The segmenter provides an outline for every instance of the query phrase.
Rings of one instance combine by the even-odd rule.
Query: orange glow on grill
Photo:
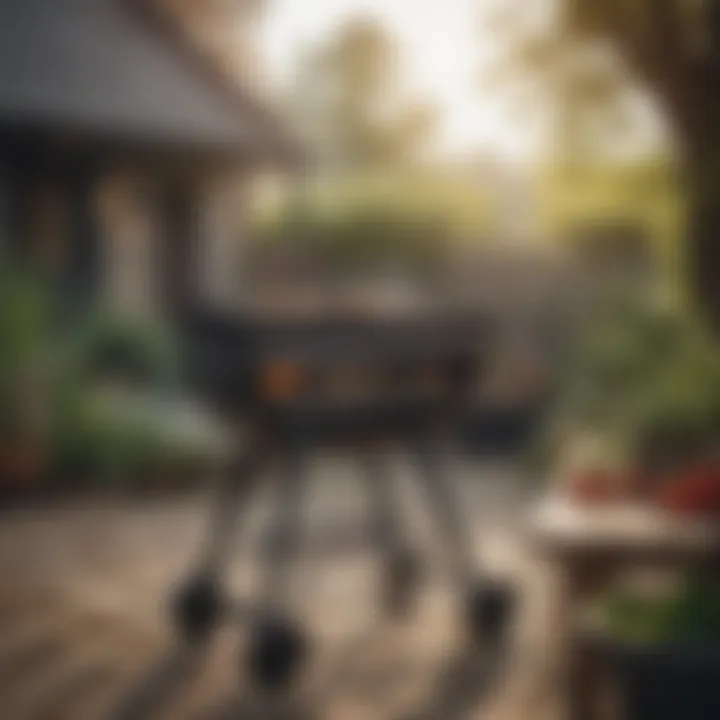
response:
[[[263,396],[272,400],[281,400],[296,396],[300,393],[304,384],[304,374],[299,366],[290,362],[281,361],[272,364],[264,371],[262,380],[261,389]]]

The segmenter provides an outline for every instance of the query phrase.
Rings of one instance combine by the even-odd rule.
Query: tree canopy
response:
[[[398,54],[392,38],[381,24],[369,19],[353,19],[344,25],[322,46],[313,48],[301,59],[294,86],[292,101],[295,117],[302,133],[323,163],[342,168],[363,168],[403,164],[414,159],[423,149],[433,130],[436,115],[430,105],[403,94],[401,71]]]
[[[611,42],[619,51],[634,74],[656,94],[673,126],[677,138],[686,154],[693,158],[699,149],[718,151],[720,143],[720,4],[714,0],[570,0],[566,10],[566,25],[573,34],[582,39],[592,37]]]
[[[711,323],[720,329],[720,244],[717,240],[720,230],[720,3],[716,0],[557,0],[542,21],[527,25],[528,3],[515,0],[502,0],[495,8],[492,19],[497,33],[509,38],[506,47],[514,49],[507,64],[528,79],[539,72],[554,80],[561,92],[555,96],[555,110],[564,102],[570,108],[607,112],[622,95],[623,88],[636,84],[652,95],[670,129],[684,172],[689,223],[686,247],[689,284]],[[615,64],[606,64],[602,73],[597,65],[590,75],[582,73],[580,60],[593,54],[615,59]],[[562,133],[584,131],[579,118],[568,112],[565,127],[556,123]]]
[[[488,17],[493,29],[511,41],[504,44],[515,53],[509,57],[524,69],[532,69],[566,82],[566,89],[575,91],[598,105],[606,105],[616,98],[624,72],[626,82],[639,83],[656,97],[685,152],[690,153],[698,146],[717,148],[720,138],[718,123],[720,115],[720,4],[715,0],[557,0],[552,3],[542,3],[545,13],[529,13],[527,3],[504,0],[495,5]],[[620,58],[622,65],[608,60],[612,56]]]

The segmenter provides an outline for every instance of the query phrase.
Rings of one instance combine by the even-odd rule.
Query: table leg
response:
[[[592,567],[589,562],[575,563],[564,562],[558,569],[558,596],[555,602],[555,613],[551,628],[557,635],[559,642],[558,650],[560,662],[559,675],[561,698],[563,705],[563,715],[569,720],[598,720],[602,714],[600,691],[601,679],[601,668],[596,649],[577,630],[577,612],[582,601],[598,586],[600,579],[597,569]]]

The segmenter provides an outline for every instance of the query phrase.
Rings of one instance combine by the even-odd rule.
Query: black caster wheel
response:
[[[300,669],[308,654],[308,642],[301,630],[289,621],[279,618],[265,618],[258,621],[251,631],[246,660],[250,679],[259,689],[270,692],[276,692],[288,689],[297,677]]]
[[[514,618],[516,603],[516,594],[510,585],[496,581],[479,581],[471,587],[466,598],[465,618],[470,636],[476,643],[488,644],[498,648],[503,646],[507,640],[512,622]]]
[[[182,587],[172,600],[171,611],[176,626],[183,639],[189,642],[198,642],[204,640],[218,624],[223,608],[223,602],[218,583],[209,577],[199,577],[192,580]]]
[[[421,562],[416,554],[409,550],[402,550],[394,553],[387,560],[384,570],[385,574],[383,582],[383,607],[387,615],[394,618],[403,616],[409,613],[417,596],[422,574]]]

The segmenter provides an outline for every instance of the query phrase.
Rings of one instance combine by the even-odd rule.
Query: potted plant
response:
[[[669,591],[640,594],[626,590],[615,592],[603,602],[603,631],[600,642],[613,675],[617,682],[626,717],[636,720],[706,720],[720,716],[720,696],[717,686],[720,675],[720,585],[717,579],[694,575],[683,578]]]
[[[574,476],[580,489],[577,497],[618,498],[653,501],[665,479],[716,455],[720,438],[720,358],[717,347],[693,318],[681,310],[644,299],[605,307],[581,336],[570,361],[564,369],[554,413],[548,426],[554,432],[552,460],[556,464],[562,454],[575,449],[579,441],[588,436],[604,447],[605,456],[598,459],[596,452],[589,467],[579,467]]]

